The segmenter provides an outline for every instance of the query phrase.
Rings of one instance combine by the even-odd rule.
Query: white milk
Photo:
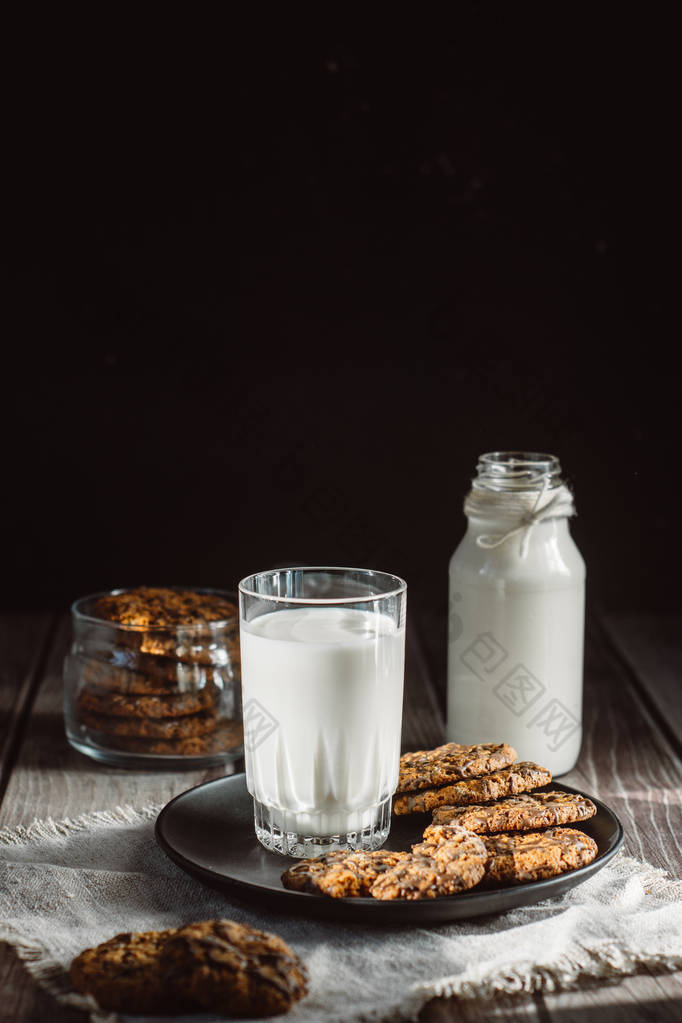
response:
[[[492,549],[482,549],[475,541],[481,534],[502,533],[510,526],[508,522],[491,523],[470,517],[468,530],[450,562],[450,634],[448,664],[448,739],[463,743],[506,741],[513,745],[521,759],[535,761],[548,767],[554,774],[563,774],[574,766],[580,750],[581,736],[585,565],[571,536],[566,518],[551,519],[534,525],[524,557],[520,553],[520,534]]]
[[[278,811],[273,815],[282,831],[319,836],[327,836],[362,830],[373,822],[376,806],[393,794],[397,784],[400,748],[404,662],[404,628],[398,630],[389,616],[352,608],[322,606],[291,609],[267,613],[241,625],[242,679],[244,709],[247,787],[256,800]]]

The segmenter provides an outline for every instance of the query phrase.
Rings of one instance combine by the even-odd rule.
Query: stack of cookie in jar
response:
[[[242,737],[238,615],[236,605],[227,594],[211,591],[142,586],[81,599],[73,607],[74,641],[65,665],[65,712],[68,738],[80,751],[118,762],[127,756],[142,757],[204,758],[241,753]]]
[[[318,859],[301,861],[281,876],[285,887],[334,897],[367,896],[383,900],[398,899],[414,900],[455,894],[479,886],[518,884],[553,877],[589,864],[599,852],[593,838],[570,825],[590,819],[597,812],[594,803],[585,796],[559,791],[535,791],[551,783],[551,773],[539,764],[517,761],[516,751],[505,742],[467,746],[449,743],[432,750],[407,753],[401,757],[398,788],[392,809],[396,815],[432,813],[432,820],[410,851],[334,852]]]

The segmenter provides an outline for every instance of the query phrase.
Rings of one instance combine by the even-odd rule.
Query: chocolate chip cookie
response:
[[[231,682],[234,676],[234,663],[231,659],[229,664],[211,667],[197,664],[189,664],[169,658],[139,654],[135,651],[113,647],[106,651],[102,650],[100,658],[96,657],[97,651],[92,651],[92,656],[83,658],[80,663],[81,678],[87,687],[130,695],[166,695],[178,692],[187,692],[212,686],[220,688]],[[224,658],[229,657],[223,649]]]
[[[183,739],[202,736],[215,732],[220,722],[218,716],[206,714],[194,714],[181,717],[138,718],[128,717],[118,717],[113,715],[96,713],[81,707],[79,711],[79,721],[90,728],[110,736],[129,736],[160,739]]]
[[[538,832],[523,832],[487,836],[483,839],[488,853],[488,861],[486,869],[486,883],[525,883],[555,876],[589,864],[597,856],[598,848],[593,839],[579,830],[559,827]]]
[[[141,933],[122,933],[94,948],[87,949],[74,959],[70,968],[70,978],[77,992],[93,995],[102,1008],[117,1011],[137,1013],[179,1012],[192,1009],[192,1002],[167,985],[161,958],[161,951],[166,941],[176,931],[169,930]]]
[[[281,879],[284,887],[295,890],[324,895],[334,898],[369,896],[372,885],[379,876],[410,855],[405,852],[395,852],[386,850],[349,852],[341,850],[329,853],[320,858],[303,860],[284,872]]]
[[[550,783],[552,776],[547,769],[531,762],[520,762],[490,774],[475,778],[470,778],[437,788],[399,794],[394,798],[393,811],[398,815],[427,812],[443,805],[456,806],[465,804],[487,802],[491,800],[528,791]]]
[[[408,792],[450,784],[461,779],[481,776],[508,766],[516,760],[516,751],[506,743],[495,743],[476,745],[462,745],[455,743],[448,743],[432,750],[407,753],[400,758],[400,766],[398,792]]]
[[[128,718],[169,718],[182,717],[208,710],[212,711],[216,709],[221,692],[214,685],[189,692],[164,695],[128,695],[87,687],[82,689],[78,696],[78,703],[83,711]]]
[[[176,931],[164,945],[162,952],[163,965],[172,988],[190,998],[198,1008],[232,1016],[262,1017],[285,1013],[297,1001],[307,994],[307,971],[300,959],[280,937],[228,920],[218,920],[192,924]]]
[[[92,617],[118,625],[116,641],[119,648],[135,651],[141,656],[169,657],[182,662],[210,665],[224,663],[216,658],[216,653],[223,656],[225,643],[230,643],[230,652],[236,654],[238,646],[238,613],[236,605],[221,594],[195,590],[140,586],[129,590],[108,593],[96,599],[91,608]]]
[[[237,609],[234,603],[217,594],[185,589],[142,586],[101,596],[93,605],[93,614],[102,619],[139,628],[175,629],[180,626],[197,625],[213,622],[226,621],[237,616]]]
[[[243,727],[241,721],[229,721],[221,720],[213,732],[200,736],[171,739],[138,738],[133,736],[111,736],[109,742],[115,748],[135,753],[162,756],[201,756],[236,750],[243,746]]]
[[[594,816],[596,808],[593,802],[584,796],[556,791],[546,793],[524,794],[500,800],[494,803],[461,807],[439,807],[434,812],[434,822],[438,824],[456,824],[478,834],[487,834],[504,831],[521,831],[582,821]]]
[[[462,828],[449,828],[446,840],[433,843],[426,841],[413,846],[411,854],[383,873],[371,886],[370,893],[375,898],[383,900],[403,899],[414,900],[454,894],[473,887],[480,882],[484,875],[487,856],[486,848],[481,839]]]

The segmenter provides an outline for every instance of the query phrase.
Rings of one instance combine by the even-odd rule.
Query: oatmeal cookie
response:
[[[142,656],[167,657],[183,662],[210,665],[218,665],[238,657],[238,612],[235,604],[222,595],[189,590],[143,587],[103,595],[94,602],[91,614],[96,618],[126,627],[117,631],[116,639],[117,647],[122,650],[128,649]]]
[[[148,739],[129,736],[112,736],[108,745],[130,752],[160,756],[201,756],[236,751],[243,746],[243,727],[241,721],[218,720],[216,730],[206,735],[172,739]]]
[[[219,720],[215,715],[195,714],[178,717],[143,718],[121,717],[97,713],[81,708],[79,712],[79,721],[88,727],[108,735],[117,736],[133,736],[141,738],[170,739],[184,739],[207,735],[217,729]]]
[[[127,695],[87,687],[81,690],[78,696],[78,704],[83,711],[128,718],[170,718],[181,717],[205,711],[215,711],[221,691],[212,686],[190,692],[162,696],[154,695]]]
[[[236,643],[228,639],[222,634],[206,630],[198,630],[194,627],[184,628],[180,626],[173,632],[153,631],[132,634],[136,637],[131,642],[143,657],[170,657],[180,662],[209,666],[225,664],[228,659],[226,649],[230,650],[229,660],[232,664],[236,649]]]
[[[456,806],[465,804],[486,802],[495,799],[528,791],[550,783],[552,776],[547,769],[531,762],[520,762],[490,774],[475,778],[470,778],[437,788],[405,793],[395,796],[392,810],[398,815],[427,812],[441,806]]]
[[[197,1007],[213,1012],[242,1017],[259,1017],[275,1015],[288,1011],[294,1003],[307,994],[307,971],[300,959],[279,936],[227,920],[214,920],[189,925],[176,931],[163,946],[162,961],[173,989],[185,993]]]
[[[143,628],[175,629],[180,626],[199,625],[213,622],[226,621],[237,616],[237,609],[234,603],[218,594],[204,593],[186,589],[142,586],[102,596],[94,604],[93,613],[97,617],[120,624]]]
[[[372,896],[380,900],[433,898],[444,895],[452,895],[475,886],[484,877],[487,851],[481,839],[462,828],[448,829],[448,838],[440,843],[423,842],[413,846],[411,854],[386,871],[375,881],[370,890]]]
[[[122,933],[94,948],[87,949],[74,959],[70,968],[70,978],[77,992],[93,995],[103,1009],[133,1013],[177,1012],[191,1009],[191,1002],[182,998],[181,993],[172,990],[166,982],[164,969],[161,962],[161,951],[168,937],[175,934],[174,930],[140,933]]]
[[[220,689],[234,678],[233,664],[212,667],[198,664],[189,664],[172,659],[141,654],[136,651],[117,647],[101,653],[100,658],[94,650],[92,656],[81,658],[81,676],[88,687],[131,695],[170,695],[176,692],[190,692],[213,686]]]
[[[543,793],[519,795],[485,805],[474,805],[462,807],[441,807],[434,811],[434,823],[439,824],[456,824],[478,834],[488,834],[503,831],[521,831],[582,821],[594,816],[596,808],[593,802],[584,796],[555,791]]]
[[[488,861],[486,869],[486,881],[494,883],[524,883],[551,877],[589,864],[597,856],[598,848],[594,840],[579,830],[558,827],[539,832],[524,832],[486,836],[483,840],[488,852]]]
[[[452,783],[461,779],[481,776],[508,766],[516,760],[516,751],[506,743],[495,743],[476,745],[462,745],[455,743],[448,743],[432,750],[406,753],[400,759],[398,793],[431,788]]]
[[[303,860],[282,874],[282,882],[285,888],[317,894],[322,894],[335,898],[368,896],[372,885],[381,874],[408,857],[408,853],[385,850],[371,851],[356,851],[350,852],[342,850],[329,853],[320,858]]]

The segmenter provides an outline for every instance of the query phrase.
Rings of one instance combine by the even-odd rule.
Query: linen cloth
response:
[[[77,953],[122,931],[163,929],[196,920],[225,917],[278,933],[301,955],[310,972],[310,994],[285,1016],[290,1023],[414,1019],[423,1004],[437,994],[483,999],[502,993],[571,988],[587,977],[612,977],[634,973],[640,964],[673,970],[682,967],[682,884],[654,867],[620,854],[596,875],[559,897],[499,915],[431,927],[373,927],[325,922],[265,912],[217,893],[181,871],[156,845],[152,825],[160,807],[123,807],[60,821],[36,821],[26,828],[0,830],[0,939],[11,943],[37,981],[65,1005],[90,1009],[93,1023],[112,1023],[118,1019],[159,1020],[167,1017],[120,1016],[99,1010],[93,1000],[73,993],[68,980],[68,964]],[[173,1019],[206,1021],[222,1017],[205,1014]]]

